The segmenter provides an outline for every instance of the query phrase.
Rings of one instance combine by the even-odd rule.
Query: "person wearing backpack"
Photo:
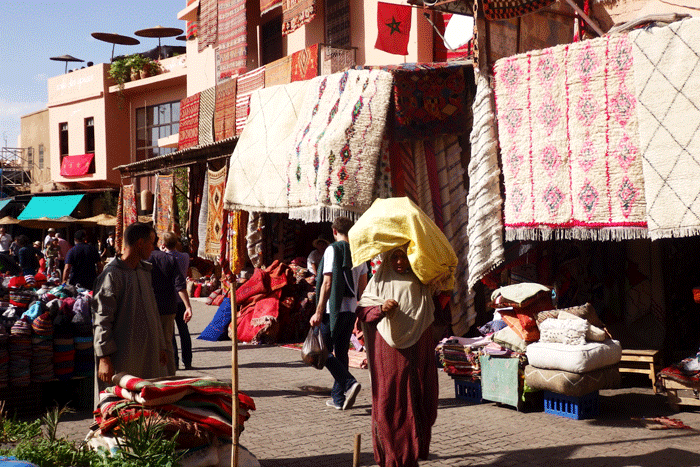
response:
[[[325,364],[335,381],[331,392],[332,398],[326,401],[327,406],[340,410],[351,409],[362,386],[349,371],[349,362],[348,353],[350,339],[355,321],[355,311],[358,299],[362,294],[367,283],[367,267],[365,263],[353,269],[350,248],[348,241],[348,233],[353,223],[349,218],[341,216],[335,219],[332,225],[335,242],[326,248],[318,268],[316,288],[316,311],[309,321],[312,327],[319,326],[327,348],[330,353]]]

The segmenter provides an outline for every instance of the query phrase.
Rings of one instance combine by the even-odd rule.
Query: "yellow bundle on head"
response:
[[[434,285],[439,290],[449,290],[454,288],[454,275],[457,265],[457,257],[447,238],[432,220],[414,203],[406,197],[375,200],[371,207],[362,215],[350,230],[348,235],[354,267],[373,258],[377,255],[408,243],[407,255],[413,271],[422,283]]]

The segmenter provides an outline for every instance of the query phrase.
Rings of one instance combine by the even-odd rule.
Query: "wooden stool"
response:
[[[658,362],[658,350],[651,350],[623,349],[619,369],[620,372],[648,374],[652,384],[652,387],[655,393],[657,392],[656,383],[656,365]]]
[[[660,380],[667,394],[667,400],[672,409],[677,412],[680,411],[680,405],[700,406],[700,402],[699,393],[700,385],[685,385],[662,376]]]

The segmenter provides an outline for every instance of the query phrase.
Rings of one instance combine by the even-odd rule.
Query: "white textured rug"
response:
[[[633,44],[634,70],[640,138],[640,152],[643,158],[643,164],[649,235],[651,239],[700,235],[700,17],[673,23],[669,26],[634,31],[628,35]]]
[[[251,96],[249,118],[231,157],[229,174],[225,195],[225,209],[237,210],[273,212],[287,212],[287,168],[289,164],[288,156],[292,146],[294,136],[293,131],[297,123],[299,110],[306,94],[309,90],[310,81],[301,81],[254,91]]]
[[[492,99],[493,95],[487,78],[479,73],[477,77],[477,91],[473,105],[473,123],[470,139],[472,147],[471,157],[468,168],[469,190],[467,199],[468,211],[468,224],[467,229],[469,241],[468,253],[469,275],[467,283],[470,289],[492,269],[504,261],[502,201],[500,189],[501,170],[498,164],[498,142],[496,137],[495,116]]]
[[[289,213],[290,218],[302,219],[307,222],[317,222],[331,220],[338,215],[357,217],[371,205],[377,166],[391,95],[392,77],[388,72],[377,70],[350,70],[346,72],[314,78],[301,108],[290,158],[291,162],[287,172]]]

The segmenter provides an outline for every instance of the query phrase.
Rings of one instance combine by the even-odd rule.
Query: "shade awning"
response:
[[[4,199],[0,200],[0,211],[6,207],[13,199],[14,198],[7,198],[9,199]]]
[[[17,218],[21,220],[38,219],[44,217],[51,219],[56,219],[65,216],[70,216],[84,196],[84,194],[76,195],[37,196],[35,196],[29,202],[23,211]]]

